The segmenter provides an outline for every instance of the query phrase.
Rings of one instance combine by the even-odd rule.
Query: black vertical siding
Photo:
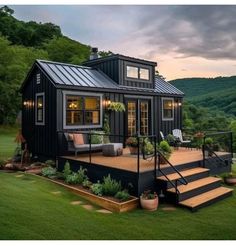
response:
[[[25,107],[23,104],[22,117],[22,129],[23,135],[26,139],[29,149],[34,155],[48,157],[56,157],[56,148],[57,144],[56,139],[56,90],[52,83],[48,79],[42,72],[35,68],[32,73],[27,82],[22,95],[23,101],[30,101],[35,103],[35,97],[36,93],[45,92],[45,125],[35,125],[35,106],[29,107]],[[37,72],[41,74],[41,84],[36,84],[36,76]]]

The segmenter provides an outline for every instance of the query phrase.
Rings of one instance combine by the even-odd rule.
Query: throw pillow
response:
[[[73,138],[74,144],[79,145],[83,145],[84,143],[83,134],[73,134]]]

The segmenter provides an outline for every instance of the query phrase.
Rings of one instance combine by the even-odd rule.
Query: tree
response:
[[[6,13],[8,15],[13,15],[14,14],[14,10],[5,5],[6,6],[4,6],[0,8],[0,12]]]

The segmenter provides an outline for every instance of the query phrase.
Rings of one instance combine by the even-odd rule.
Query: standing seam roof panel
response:
[[[72,71],[76,74],[75,75],[78,79],[78,84],[81,86],[89,86],[89,84],[85,81],[83,79],[77,68],[73,67],[71,67]]]

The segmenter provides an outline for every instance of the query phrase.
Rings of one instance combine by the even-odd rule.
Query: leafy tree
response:
[[[53,39],[43,45],[48,53],[49,57],[50,60],[68,63],[79,64],[79,65],[84,61],[89,59],[90,51],[90,47],[86,45],[80,43],[76,41],[70,39],[66,37],[54,37]]]

